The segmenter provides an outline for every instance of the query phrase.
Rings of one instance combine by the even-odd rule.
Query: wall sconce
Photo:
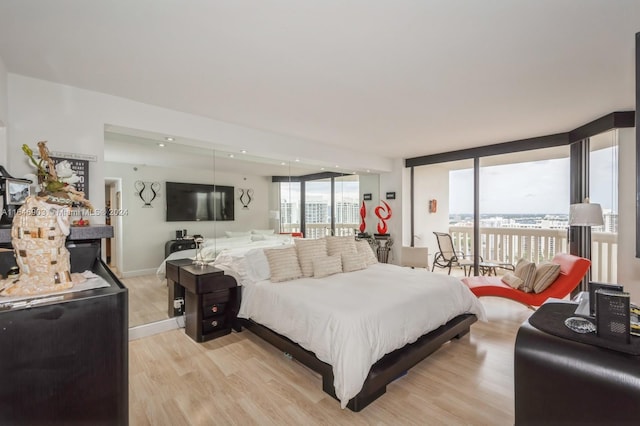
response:
[[[155,200],[160,190],[160,182],[139,181],[134,182],[134,187],[138,196],[144,203],[143,207],[148,208],[153,207],[151,203]]]
[[[243,205],[243,209],[248,209],[248,207],[252,200],[253,193],[254,193],[253,189],[247,189],[239,188],[238,191],[240,194],[239,199],[242,205]]]

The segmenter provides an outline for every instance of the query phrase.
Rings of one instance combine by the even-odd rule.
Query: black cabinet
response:
[[[128,425],[128,327],[127,290],[100,259],[94,256],[89,269],[106,280],[110,287],[59,295],[57,300],[36,305],[30,308],[24,307],[0,309],[0,425],[22,424],[35,425],[65,424]],[[78,246],[71,251],[71,263],[74,270],[90,256],[85,250],[96,253],[100,250],[94,246],[84,247]],[[74,261],[77,256],[82,261]]]

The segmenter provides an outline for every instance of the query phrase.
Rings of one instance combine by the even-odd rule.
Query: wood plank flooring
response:
[[[166,280],[159,280],[155,274],[124,278],[120,279],[128,290],[129,312],[129,327],[133,327],[158,321],[168,318],[167,308],[168,302],[168,290]]]
[[[448,343],[387,387],[387,393],[359,413],[340,409],[339,403],[321,391],[321,377],[246,330],[201,344],[194,342],[184,334],[184,330],[175,330],[130,342],[130,425],[286,425],[443,425],[512,425],[514,421],[513,402],[513,352],[516,332],[520,324],[533,312],[514,302],[490,297],[481,299],[490,321],[473,325],[469,334],[463,338]]]

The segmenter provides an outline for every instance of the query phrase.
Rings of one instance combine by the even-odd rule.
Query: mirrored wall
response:
[[[219,251],[251,240],[247,233],[252,230],[273,231],[273,235],[303,233],[309,238],[333,234],[354,235],[360,223],[359,210],[363,192],[373,192],[378,199],[378,174],[332,169],[336,176],[322,192],[300,183],[300,177],[326,172],[320,166],[253,156],[243,151],[217,147],[213,149],[197,142],[171,141],[159,135],[110,130],[105,131],[105,202],[114,212],[106,219],[114,228],[115,237],[105,245],[103,256],[129,289],[129,327],[152,323],[169,318],[167,282],[164,278],[164,260],[175,251],[186,248],[185,255],[195,255],[190,237],[200,235],[206,238],[208,246],[203,252],[210,258],[214,257]],[[216,188],[216,195],[211,196],[211,203],[194,203],[187,198],[176,195],[175,187],[186,184],[208,185]],[[308,232],[300,225],[305,222],[315,230]],[[217,220],[205,220],[209,211]],[[311,226],[312,218],[316,212],[318,221]],[[176,212],[192,216],[178,217]],[[282,178],[275,182],[274,175]]]

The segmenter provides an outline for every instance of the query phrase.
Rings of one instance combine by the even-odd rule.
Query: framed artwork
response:
[[[386,192],[386,199],[388,200],[392,200],[396,198],[396,193],[394,192]]]
[[[364,201],[368,201],[372,200],[372,193],[364,193],[363,195],[363,199]]]

